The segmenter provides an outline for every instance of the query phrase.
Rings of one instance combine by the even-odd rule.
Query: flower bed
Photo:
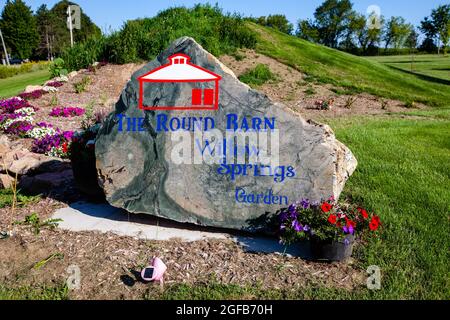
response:
[[[24,92],[24,93],[19,94],[19,97],[26,100],[33,100],[41,98],[43,95],[47,93],[45,90],[40,89],[38,90],[37,90],[27,93]]]
[[[39,139],[35,139],[32,147],[32,151],[36,153],[45,154],[49,156],[64,158],[69,158],[69,149],[70,145],[73,135],[73,131],[68,131],[62,132],[58,129],[56,129],[56,133],[53,135],[47,135]]]
[[[29,104],[29,102],[21,98],[17,97],[13,97],[13,98],[2,100],[0,100],[0,114],[9,114],[13,113],[18,110],[26,108],[33,108],[36,112],[38,109]]]
[[[85,109],[76,107],[56,107],[56,108],[51,109],[50,116],[55,117],[63,117],[67,118],[68,117],[72,117],[81,116],[85,114]]]
[[[4,100],[0,100],[0,128],[4,133],[17,136],[23,138],[30,138],[34,139],[32,149],[33,152],[55,157],[65,158],[69,158],[69,147],[74,133],[70,131],[62,131],[45,122],[34,124],[34,119],[33,117],[38,109],[29,104],[29,102],[20,98],[15,97]],[[81,108],[68,108],[69,110],[74,109],[75,114],[84,114],[84,110],[80,111]]]
[[[54,81],[47,83],[47,86],[57,88],[62,87],[64,84],[64,82],[60,81]]]

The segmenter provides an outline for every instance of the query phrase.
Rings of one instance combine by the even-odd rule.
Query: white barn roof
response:
[[[190,63],[190,57],[186,55],[182,54],[176,54],[169,57],[170,64],[165,65],[160,67],[146,74],[139,78],[140,80],[159,81],[210,81],[217,80],[221,79],[221,77],[207,70],[195,65]]]

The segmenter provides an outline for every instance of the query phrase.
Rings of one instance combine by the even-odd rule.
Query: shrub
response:
[[[11,77],[17,75],[30,72],[34,70],[42,70],[42,69],[47,67],[49,63],[45,62],[28,62],[30,63],[25,63],[18,66],[8,66],[0,65],[0,79],[3,79]]]
[[[277,79],[276,78],[275,74],[272,73],[268,66],[267,66],[263,64],[258,64],[255,68],[248,71],[243,74],[239,77],[240,81],[241,81],[247,84],[252,85],[259,86],[269,81],[273,80]]]
[[[65,66],[65,62],[64,59],[60,58],[56,58],[50,65],[49,70],[53,78],[67,75],[68,72]]]
[[[242,17],[236,14],[224,14],[218,6],[204,5],[197,5],[192,8],[180,7],[171,8],[160,12],[156,17],[127,21],[121,30],[105,37],[92,38],[83,43],[79,43],[64,51],[62,57],[65,61],[65,67],[69,70],[77,70],[88,67],[97,61],[106,61],[121,64],[152,59],[163,50],[174,40],[183,36],[188,36],[192,37],[211,53],[217,56],[222,54],[235,52],[237,48],[254,48],[256,44],[256,35],[246,25]]]
[[[70,48],[68,48],[62,53],[62,57],[65,61],[64,65],[69,71],[78,70],[82,69],[87,68],[97,61],[101,60],[104,55],[106,37],[97,37],[93,38],[90,38],[84,42],[77,44]]]
[[[75,90],[77,94],[84,92],[87,88],[87,87],[91,82],[91,78],[87,76],[85,76],[81,81],[73,84]]]

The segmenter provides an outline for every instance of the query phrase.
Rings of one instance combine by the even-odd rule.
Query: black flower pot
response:
[[[316,261],[335,262],[341,262],[346,260],[351,257],[353,250],[354,240],[354,236],[347,236],[346,240],[338,241],[326,241],[315,238],[310,239],[310,244],[311,258]]]

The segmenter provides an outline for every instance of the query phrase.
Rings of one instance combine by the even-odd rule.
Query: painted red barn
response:
[[[169,63],[157,68],[138,78],[140,90],[139,95],[139,108],[143,110],[218,110],[219,86],[220,76],[206,69],[191,63],[188,55],[179,53],[168,57]],[[192,85],[192,90],[191,105],[183,106],[146,106],[144,103],[144,86],[154,83],[183,83]]]

